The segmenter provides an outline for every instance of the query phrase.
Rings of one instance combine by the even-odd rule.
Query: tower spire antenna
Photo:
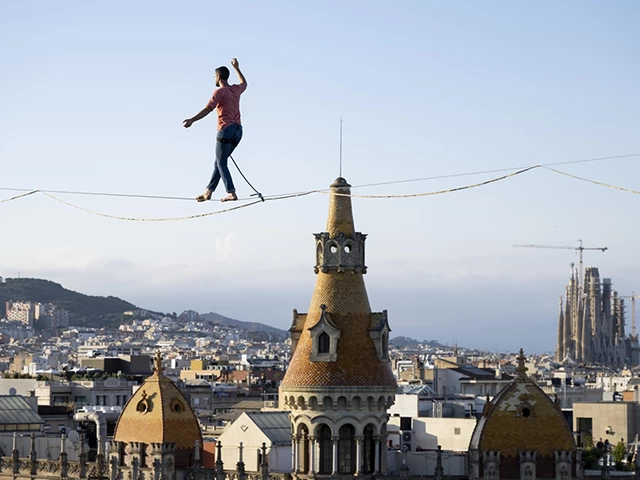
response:
[[[341,116],[340,121],[340,129],[339,150],[339,177],[342,177],[342,169],[343,157],[342,153],[343,147],[343,121]]]

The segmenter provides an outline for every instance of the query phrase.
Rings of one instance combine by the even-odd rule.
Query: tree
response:
[[[622,463],[625,457],[626,453],[626,449],[625,445],[623,441],[619,441],[617,445],[613,448],[612,453],[613,460],[615,464],[617,470],[623,469],[623,465]]]

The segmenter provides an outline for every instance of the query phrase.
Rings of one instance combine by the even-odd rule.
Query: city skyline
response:
[[[496,1],[462,8],[447,4],[408,2],[402,11],[381,2],[328,3],[322,7],[277,2],[267,6],[254,2],[239,16],[233,6],[198,3],[179,7],[166,2],[105,6],[70,3],[63,5],[0,5],[0,35],[5,75],[0,79],[2,187],[90,191],[191,197],[201,193],[212,166],[215,122],[209,118],[184,131],[180,122],[203,106],[211,94],[213,69],[237,56],[250,85],[241,101],[245,136],[234,157],[250,180],[264,195],[327,188],[339,174],[339,123],[343,119],[343,174],[352,185],[455,174],[638,153],[640,67],[633,60],[640,52],[635,23],[640,7],[631,1],[607,7],[597,2],[506,6]],[[353,199],[356,228],[368,235],[366,282],[373,310],[388,310],[392,333],[491,350],[553,352],[557,334],[557,304],[577,255],[569,250],[517,250],[513,244],[532,243],[608,247],[607,253],[585,252],[585,265],[597,266],[623,296],[638,290],[639,259],[633,254],[638,228],[631,215],[637,196],[578,181],[539,169],[490,185],[461,192],[415,199]],[[307,310],[313,287],[313,233],[323,231],[328,196],[317,194],[184,222],[120,222],[77,211],[38,194],[0,205],[0,217],[6,226],[0,263],[0,275],[46,278],[85,294],[114,295],[149,309],[215,311],[230,317],[289,328],[292,309]],[[97,212],[132,217],[180,217],[222,209],[217,203],[58,195],[65,200]],[[558,167],[576,175],[631,189],[640,171],[640,156]],[[391,195],[437,191],[495,178],[503,173],[486,174],[355,189],[354,194]],[[253,193],[233,169],[241,198]]]

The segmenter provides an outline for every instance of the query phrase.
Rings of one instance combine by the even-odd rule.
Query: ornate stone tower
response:
[[[295,312],[291,329],[292,358],[280,388],[281,407],[290,411],[294,445],[293,466],[296,476],[315,475],[385,473],[387,410],[394,402],[397,385],[390,366],[388,354],[389,328],[386,311],[372,314],[363,278],[365,272],[365,235],[355,231],[353,219],[349,183],[339,177],[331,186],[327,231],[316,235],[316,264],[314,269],[317,279],[308,314]]]

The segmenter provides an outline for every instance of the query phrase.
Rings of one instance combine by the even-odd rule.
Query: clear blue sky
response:
[[[214,68],[237,56],[250,85],[241,101],[245,136],[235,155],[248,177],[266,194],[327,187],[338,174],[338,125],[344,117],[344,175],[352,185],[640,152],[640,34],[640,4],[634,1],[500,2],[194,2],[0,2],[0,186],[190,196],[201,193],[211,172],[216,120],[211,116],[185,131],[180,122],[200,111],[212,93]],[[367,283],[373,309],[388,309],[393,333],[488,349],[553,351],[555,344],[558,295],[563,293],[574,251],[513,249],[515,243],[548,244],[583,239],[586,246],[608,246],[609,252],[584,255],[624,295],[640,291],[637,215],[640,197],[580,182],[540,170],[490,186],[454,194],[406,200],[354,200],[357,228],[368,234]],[[324,229],[328,197],[321,195],[265,204],[224,215],[173,223],[120,222],[85,214],[40,195],[0,205],[2,240],[0,275],[44,277],[84,293],[119,296],[148,308],[169,311],[191,308],[288,328],[293,307],[305,312],[313,289],[314,233]],[[219,209],[215,203],[63,196],[84,207],[115,215],[152,217],[181,216]],[[640,157],[563,167],[574,174],[639,189]],[[357,190],[367,194],[395,194],[439,190],[490,178],[482,175]],[[241,198],[252,193],[235,172]]]

